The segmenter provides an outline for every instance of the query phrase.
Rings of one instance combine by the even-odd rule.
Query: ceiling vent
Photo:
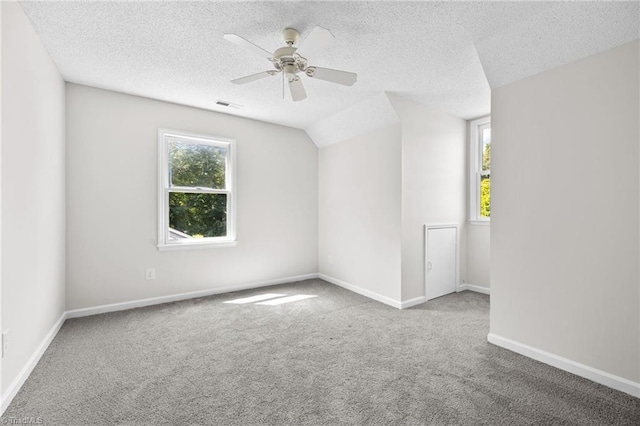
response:
[[[229,108],[239,109],[243,108],[243,106],[239,104],[237,104],[230,102],[218,99],[217,101],[216,99],[216,105]]]

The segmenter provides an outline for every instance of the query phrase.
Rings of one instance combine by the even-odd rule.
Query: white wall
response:
[[[639,207],[639,47],[636,41],[620,47],[494,90],[492,94],[492,134],[491,333],[635,382],[640,382]]]
[[[396,124],[320,149],[319,154],[319,272],[365,290],[396,301],[400,301],[401,255],[401,154],[400,127]]]
[[[320,273],[392,300],[395,306],[424,296],[424,225],[428,223],[455,223],[460,225],[460,280],[466,277],[466,239],[465,235],[466,209],[466,124],[465,120],[434,110],[417,103],[392,94],[386,94],[400,121],[400,125],[394,125],[320,149],[319,166],[319,263]]]
[[[490,289],[490,225],[474,225],[472,224],[467,226],[466,232],[467,242],[467,257],[466,282],[468,284]]]
[[[296,276],[317,272],[317,149],[303,131],[213,112],[76,85],[67,84],[67,309],[73,309]],[[237,139],[237,247],[159,252],[157,248],[157,131],[159,127]],[[145,281],[146,267],[156,268],[157,280]]]
[[[2,98],[3,100],[2,93],[2,44],[3,12],[3,8],[0,4],[0,331],[5,330],[2,326],[2,243],[1,245],[2,237]],[[2,408],[4,401],[2,394],[2,361],[0,361],[0,415],[4,412]]]
[[[466,132],[467,124],[465,120],[427,107],[413,101],[390,94],[388,95],[401,121],[402,135],[402,300],[406,301],[425,295],[424,256],[424,224],[455,223],[460,225],[460,280],[465,279],[466,265],[466,239],[463,235],[466,231],[467,205],[466,197],[467,191],[466,166],[467,146]]]
[[[65,307],[65,156],[65,86],[60,74],[48,55],[18,3],[1,2],[2,12],[2,106],[1,187],[2,267],[2,328],[10,331],[10,349],[2,361],[2,389],[4,393],[64,311]]]

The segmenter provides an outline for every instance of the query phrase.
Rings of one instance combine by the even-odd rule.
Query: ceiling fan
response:
[[[271,61],[275,69],[266,71],[232,80],[233,84],[244,84],[282,73],[284,87],[284,80],[287,80],[293,101],[301,101],[307,97],[300,75],[304,74],[309,77],[349,86],[353,85],[357,80],[357,74],[350,72],[312,66],[308,65],[307,56],[311,56],[319,50],[329,44],[334,38],[330,31],[317,25],[299,46],[295,46],[299,38],[299,32],[292,28],[285,28],[282,33],[286,46],[278,49],[272,53],[235,34],[223,34],[225,39]]]

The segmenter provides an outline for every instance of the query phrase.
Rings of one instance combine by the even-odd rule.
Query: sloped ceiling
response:
[[[319,123],[331,124],[339,114],[359,104],[365,105],[387,91],[463,118],[473,118],[490,113],[490,86],[502,85],[615,46],[639,37],[639,2],[369,2],[359,1],[337,2],[286,1],[280,2],[103,2],[87,1],[65,2],[40,2],[22,1],[23,8],[63,76],[68,81],[233,114],[304,129],[319,135]],[[223,33],[235,33],[270,51],[282,46],[281,29],[290,26],[299,30],[303,39],[316,24],[330,29],[335,37],[334,45],[309,59],[311,64],[356,72],[359,81],[351,88],[303,77],[309,98],[294,104],[286,93],[283,101],[281,80],[275,77],[240,86],[231,84],[231,79],[270,69],[270,63],[224,40]],[[216,105],[216,99],[243,105],[242,109],[230,109]]]
[[[561,2],[527,19],[513,24],[501,31],[486,37],[476,43],[476,47],[488,80],[492,89],[583,58],[636,39],[640,37],[640,1],[622,3],[600,2]]]
[[[400,123],[400,120],[387,95],[385,92],[381,92],[333,115],[320,120],[307,127],[306,132],[318,147],[323,147],[343,141],[394,124]]]

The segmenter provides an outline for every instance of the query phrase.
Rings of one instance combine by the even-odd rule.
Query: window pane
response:
[[[225,189],[225,180],[227,148],[202,144],[192,143],[188,143],[181,141],[169,140],[168,143],[170,186],[196,187],[218,189]]]
[[[227,203],[227,194],[183,193],[173,192],[169,194],[169,240],[175,241],[184,239],[214,237],[222,237],[226,236]]]
[[[489,218],[491,210],[490,189],[490,177],[482,177],[480,187],[480,213],[482,217]]]
[[[486,128],[482,130],[482,171],[490,170],[491,166],[491,128]]]

